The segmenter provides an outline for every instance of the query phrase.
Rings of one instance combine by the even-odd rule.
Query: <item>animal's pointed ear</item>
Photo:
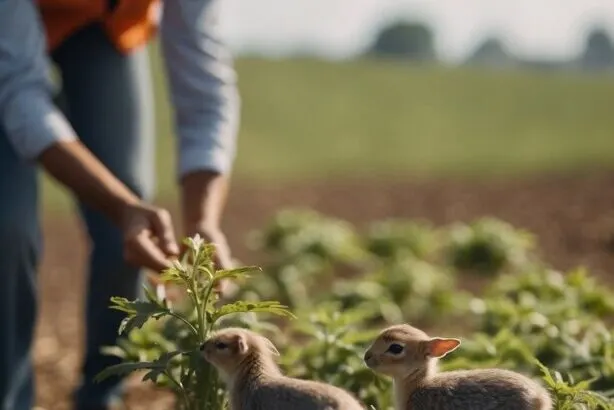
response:
[[[437,358],[443,357],[454,350],[460,346],[461,342],[459,339],[451,338],[443,338],[435,337],[428,340],[426,345],[427,347],[426,352],[427,356]]]
[[[276,356],[280,356],[280,354],[278,350],[274,344],[268,339],[265,338],[266,342],[267,345],[271,352],[272,353]]]
[[[278,350],[271,340],[264,336],[260,335],[260,337],[264,345],[272,354],[276,356],[280,356],[280,354]]]
[[[237,346],[238,352],[242,355],[246,354],[248,351],[248,345],[246,337],[243,335],[239,335],[237,338]]]

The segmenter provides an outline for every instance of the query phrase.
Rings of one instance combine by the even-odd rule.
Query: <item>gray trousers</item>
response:
[[[154,155],[153,101],[147,52],[144,48],[125,57],[116,51],[98,26],[91,26],[73,35],[51,56],[61,70],[63,84],[61,96],[67,116],[84,144],[121,180],[142,197],[148,198],[152,196]],[[33,406],[33,371],[30,351],[37,312],[37,275],[42,249],[39,213],[39,186],[37,165],[18,158],[0,125],[0,266],[2,270],[0,285],[0,410],[30,410]],[[116,295],[132,299],[137,296],[142,282],[140,271],[124,264],[121,232],[99,213],[79,203],[80,215],[84,220],[91,241],[86,304],[86,349],[82,372],[82,382],[75,393],[75,408],[81,410],[103,409],[119,390],[121,379],[114,378],[99,384],[93,382],[93,377],[106,366],[117,363],[117,359],[102,355],[100,351],[101,346],[114,344],[122,314],[108,309],[110,297]]]

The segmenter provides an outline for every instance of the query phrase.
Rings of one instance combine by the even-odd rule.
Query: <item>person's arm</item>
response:
[[[220,227],[235,153],[240,111],[240,103],[232,57],[220,38],[218,24],[220,0],[175,0],[164,2],[161,26],[161,43],[168,76],[169,89],[175,113],[175,121],[178,140],[178,175],[181,187],[184,228],[187,234],[200,233],[219,245],[218,252],[228,252]]]
[[[104,213],[126,233],[127,253],[134,262],[155,269],[160,269],[168,265],[165,254],[172,254],[176,246],[170,223],[165,213],[159,209],[142,204],[138,197],[123,184],[80,142],[71,126],[64,116],[54,105],[51,98],[45,36],[38,11],[32,0],[0,0],[0,123],[16,153],[25,160],[40,162],[50,174],[74,192],[86,203]],[[152,236],[161,239],[161,248],[154,244]]]

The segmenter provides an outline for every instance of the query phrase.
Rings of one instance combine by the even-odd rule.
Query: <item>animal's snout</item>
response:
[[[366,353],[365,351],[364,357],[364,361],[366,362],[370,360],[372,356],[372,353],[368,351]]]
[[[202,353],[205,349],[205,343],[203,343],[199,346],[199,349]]]

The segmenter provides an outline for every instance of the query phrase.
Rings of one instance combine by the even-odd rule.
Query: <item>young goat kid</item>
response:
[[[320,382],[290,378],[282,374],[274,359],[279,353],[270,340],[249,330],[240,328],[227,328],[216,333],[201,346],[202,356],[216,368],[229,389],[231,410],[363,410],[364,408],[350,393],[340,388]]]
[[[396,410],[552,410],[551,398],[546,390],[536,382],[516,372],[498,369],[480,369],[444,372],[438,373],[437,368],[438,360],[457,348],[461,343],[459,339],[430,337],[422,331],[409,325],[404,324],[390,327],[382,331],[363,356],[367,366],[376,372],[393,377]]]

